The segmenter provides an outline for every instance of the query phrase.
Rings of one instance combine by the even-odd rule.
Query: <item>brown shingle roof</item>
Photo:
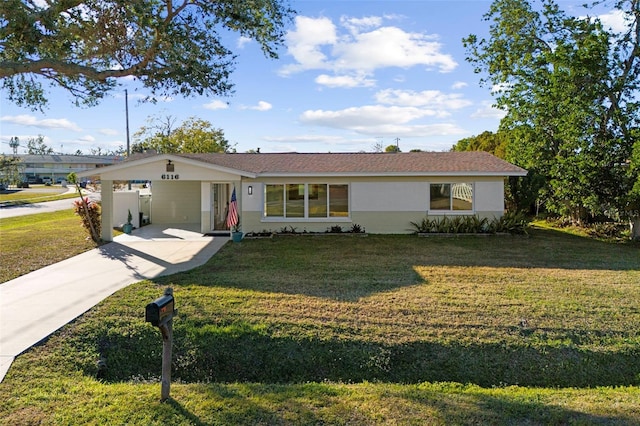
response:
[[[217,165],[223,167],[254,173],[260,175],[295,175],[300,174],[315,175],[320,174],[407,175],[469,174],[492,175],[526,175],[525,170],[485,152],[475,151],[473,152],[422,152],[400,153],[247,153],[225,154],[175,154],[178,156]]]

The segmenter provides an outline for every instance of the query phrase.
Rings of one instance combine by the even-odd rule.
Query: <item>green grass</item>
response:
[[[0,220],[0,270],[0,283],[4,282],[96,247],[82,226],[80,218],[70,209],[62,211],[7,218]]]
[[[363,238],[319,237],[281,237],[228,244],[202,268],[152,281],[144,281],[124,289],[16,360],[0,388],[0,424],[302,424],[640,424],[640,309],[640,247],[636,244],[610,244],[547,230],[534,230],[531,237],[503,237],[419,238],[415,236],[371,236]],[[172,400],[165,404],[158,403],[161,341],[158,330],[144,322],[144,305],[161,294],[166,285],[174,288],[179,316],[175,322]],[[106,359],[107,367],[101,379],[96,379],[98,358]]]
[[[5,193],[0,193],[0,203],[7,205],[22,205],[67,199],[76,198],[78,197],[76,193],[68,193],[68,188],[55,188],[51,190],[39,192],[35,189],[27,191],[25,190],[12,190]],[[60,193],[55,193],[54,190],[56,190]]]

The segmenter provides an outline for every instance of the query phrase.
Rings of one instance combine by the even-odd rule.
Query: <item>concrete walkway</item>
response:
[[[41,202],[21,205],[8,205],[0,203],[0,219],[2,219],[33,214],[46,213],[63,210],[69,210],[73,209],[73,202],[79,199],[76,196],[75,198],[52,201]],[[96,201],[100,201],[102,193],[83,190],[83,196],[87,197],[91,200]],[[68,192],[75,193],[75,189],[69,188]]]
[[[0,382],[4,378],[14,358],[117,291],[133,283],[146,279],[188,270],[205,263],[228,241],[229,237],[204,237],[199,231],[184,229],[185,225],[167,226],[149,225],[135,231],[130,235],[119,235],[113,242],[50,266],[43,268],[0,285]]]

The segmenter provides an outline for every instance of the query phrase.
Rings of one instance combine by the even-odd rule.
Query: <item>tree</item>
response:
[[[459,140],[456,144],[454,144],[451,150],[460,152],[463,151],[484,151],[489,152],[500,158],[505,159],[506,155],[506,147],[509,140],[505,132],[494,133],[490,131],[485,131],[479,135]]]
[[[256,0],[248,1],[226,0],[209,1],[191,0],[126,1],[114,0],[53,0],[45,2],[26,0],[4,0],[0,5],[0,80],[9,100],[18,104],[42,109],[47,100],[42,81],[67,89],[78,104],[94,105],[115,87],[119,78],[133,76],[154,96],[177,95],[224,95],[232,92],[231,76],[236,56],[223,43],[228,32],[256,40],[266,57],[275,58],[284,38],[284,26],[294,13],[282,0]]]
[[[98,146],[90,148],[90,155],[101,156],[123,156],[126,154],[126,150],[121,144],[117,149],[103,150],[103,148]],[[76,155],[82,155],[82,153],[79,149],[77,152],[76,150]],[[80,152],[80,154],[77,153]]]
[[[54,153],[54,149],[48,146],[44,143],[44,138],[41,134],[36,138],[31,138],[27,143],[28,155],[49,155]]]
[[[390,153],[396,153],[401,152],[400,148],[396,145],[389,145],[385,148],[385,152]]]
[[[615,34],[604,28],[598,19],[567,16],[552,0],[542,0],[538,11],[526,0],[495,0],[484,18],[491,22],[489,39],[480,40],[473,34],[463,40],[468,53],[467,60],[474,64],[477,72],[488,75],[480,81],[496,88],[496,105],[508,112],[500,124],[500,131],[507,131],[510,135],[505,158],[545,177],[545,183],[541,195],[548,210],[580,221],[598,215],[624,212],[632,200],[632,188],[638,173],[623,165],[630,161],[634,142],[634,133],[640,124],[640,105],[637,101],[640,87],[640,2],[636,0],[617,0],[612,5],[627,16],[628,29],[622,34]]]
[[[200,153],[229,152],[231,148],[230,143],[225,139],[223,130],[214,128],[210,122],[191,117],[174,130],[176,119],[170,116],[163,117],[153,116],[148,119],[148,126],[144,126],[133,135],[136,142],[132,145],[132,152],[143,152],[147,150],[154,150],[158,153]]]
[[[24,165],[22,161],[19,157],[13,156],[5,156],[3,153],[0,157],[0,183],[9,184],[7,185],[20,183],[22,174],[24,169]]]
[[[534,171],[530,170],[526,177],[518,177],[514,176],[510,177],[506,180],[505,193],[507,209],[511,211],[531,213],[535,212],[537,206],[536,202],[540,191],[545,182],[545,178]],[[479,135],[466,138],[460,140],[450,149],[457,152],[468,151],[485,151],[505,160],[507,148],[511,139],[509,132],[505,131],[500,131],[496,133],[489,131],[485,131]]]

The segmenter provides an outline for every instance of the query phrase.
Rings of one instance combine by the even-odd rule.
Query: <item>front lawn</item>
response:
[[[7,205],[21,205],[60,200],[67,199],[77,198],[77,194],[72,192],[68,192],[68,188],[44,187],[45,189],[34,188],[32,189],[12,189],[4,191],[0,194],[0,203]]]
[[[535,230],[530,237],[498,237],[422,238],[411,236],[328,237],[285,237],[229,243],[205,265],[191,271],[136,284],[121,291],[16,360],[0,388],[0,424],[195,424],[636,424],[640,423],[640,309],[640,247],[636,244],[610,244],[546,230]],[[144,306],[162,293],[165,286],[173,286],[179,315],[175,322],[172,400],[165,404],[158,403],[161,342],[158,330],[144,322]],[[108,366],[98,373],[98,359]]]
[[[7,218],[0,220],[0,283],[4,282],[54,263],[58,262],[96,247],[95,243],[89,238],[88,234],[82,226],[81,220],[73,211],[70,200],[70,208],[62,211]]]

